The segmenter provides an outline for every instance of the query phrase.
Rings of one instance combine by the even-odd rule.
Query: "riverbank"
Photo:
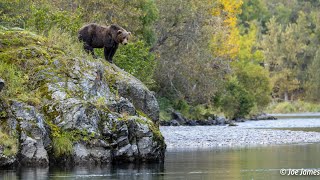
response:
[[[269,145],[292,144],[299,144],[320,142],[320,132],[311,132],[297,131],[274,129],[270,128],[307,127],[320,127],[320,119],[280,119],[272,122],[268,121],[249,121],[242,123],[236,123],[239,125],[235,127],[227,126],[183,126],[175,127],[171,126],[161,127],[160,129],[165,139],[168,150],[185,149],[199,149],[212,148],[235,147],[240,147],[263,146]]]

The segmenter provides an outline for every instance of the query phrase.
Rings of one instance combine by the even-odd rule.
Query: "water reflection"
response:
[[[9,180],[31,179],[40,180],[54,179],[52,180],[70,179],[154,179],[244,179],[302,179],[307,177],[280,176],[279,170],[283,168],[292,168],[301,169],[320,168],[320,160],[317,155],[320,149],[320,144],[306,144],[304,145],[289,145],[249,148],[227,149],[204,150],[194,151],[177,151],[167,152],[164,164],[143,164],[141,165],[135,164],[100,166],[90,166],[84,167],[78,166],[70,168],[62,167],[38,168],[25,168],[4,170],[0,170],[0,179]],[[311,179],[320,179],[316,176],[307,176]]]
[[[49,168],[30,168],[27,167],[23,168],[16,168],[0,170],[0,179],[7,180],[22,180],[26,179],[35,180],[42,180],[49,179]]]

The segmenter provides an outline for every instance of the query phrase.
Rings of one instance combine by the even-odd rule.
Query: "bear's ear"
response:
[[[131,32],[128,32],[128,35],[131,35]]]
[[[118,30],[117,35],[118,33],[118,35],[122,33],[122,30]]]

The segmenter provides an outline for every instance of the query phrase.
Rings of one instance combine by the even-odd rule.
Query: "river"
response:
[[[310,143],[303,141],[299,141],[288,144],[281,143],[275,145],[273,143],[261,145],[257,142],[248,146],[219,146],[202,148],[201,146],[196,148],[188,148],[188,144],[183,148],[180,146],[169,146],[164,164],[155,164],[133,165],[135,164],[120,165],[89,167],[77,167],[67,168],[61,167],[5,169],[0,170],[0,179],[8,180],[29,179],[45,180],[50,179],[248,179],[252,180],[259,179],[319,179],[320,176],[303,176],[293,177],[287,175],[291,169],[297,169],[297,174],[302,173],[301,168],[311,171],[315,173],[320,172],[320,158],[318,158],[320,150],[320,143],[314,142]],[[282,119],[274,121],[250,121],[240,124],[229,132],[243,132],[251,130],[262,131],[276,132],[280,134],[283,132],[290,132],[288,135],[296,136],[295,132],[310,134],[303,139],[307,139],[312,137],[315,142],[320,136],[320,119],[316,118],[306,118],[301,117],[293,119]],[[280,176],[280,170],[285,169],[285,176]],[[220,128],[228,131],[227,127],[217,127],[215,131]],[[169,130],[164,128],[173,128],[171,127],[163,127],[162,131]],[[171,144],[175,141],[180,139],[172,139]],[[300,137],[294,137],[291,139],[301,139]],[[175,132],[169,129],[173,134],[180,132]],[[241,131],[234,131],[239,128]],[[183,127],[175,127],[179,129]],[[305,134],[297,134],[301,136]],[[210,126],[210,128],[217,126]],[[206,129],[201,130],[206,131]]]

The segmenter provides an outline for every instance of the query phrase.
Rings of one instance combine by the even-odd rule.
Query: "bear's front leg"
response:
[[[113,58],[113,57],[115,54],[118,47],[118,45],[115,45],[115,46],[111,48],[110,52],[109,57],[111,59],[111,63]]]
[[[108,62],[113,63],[112,56],[111,57],[112,47],[104,47],[104,54],[105,58]]]

